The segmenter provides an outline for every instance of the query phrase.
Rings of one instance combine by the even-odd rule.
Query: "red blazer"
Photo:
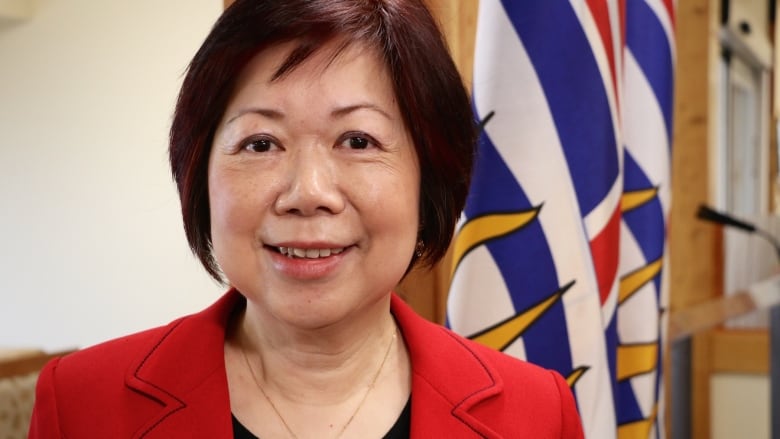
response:
[[[232,438],[231,415],[223,351],[225,328],[231,313],[245,299],[232,289],[207,310],[175,321],[168,325],[98,345],[50,362],[40,374],[29,438]],[[582,429],[572,394],[560,375],[512,358],[467,340],[420,317],[394,295],[390,306],[409,349],[412,369],[411,438],[583,438]]]

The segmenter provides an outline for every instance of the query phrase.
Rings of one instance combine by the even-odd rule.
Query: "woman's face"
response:
[[[420,175],[415,150],[402,119],[386,68],[375,52],[355,44],[331,60],[334,46],[326,46],[284,77],[271,82],[272,75],[287,56],[293,45],[274,46],[255,57],[243,72],[216,133],[210,157],[208,176],[212,240],[216,258],[230,284],[243,293],[258,309],[276,319],[307,328],[322,327],[356,315],[384,300],[402,277],[413,253],[417,235]]]

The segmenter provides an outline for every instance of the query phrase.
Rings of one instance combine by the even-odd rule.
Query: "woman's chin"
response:
[[[318,330],[337,327],[342,325],[354,328],[354,324],[361,325],[357,321],[374,320],[379,316],[372,316],[380,312],[375,303],[370,303],[363,300],[347,300],[343,297],[337,298],[330,298],[317,295],[310,296],[300,296],[291,301],[289,297],[276,303],[268,303],[266,308],[272,315],[273,319],[284,324],[288,327],[306,331]],[[371,311],[376,308],[377,312]]]
[[[288,297],[265,305],[273,320],[282,323],[286,326],[303,330],[315,330],[332,326],[347,319],[355,307],[341,301],[330,300],[317,295],[300,295],[292,299]]]

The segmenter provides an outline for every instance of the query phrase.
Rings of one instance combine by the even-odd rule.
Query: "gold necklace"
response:
[[[373,389],[384,366],[388,358],[396,337],[397,329],[394,324],[394,330],[389,344],[379,367],[368,386],[359,403],[349,418],[342,427],[335,438],[340,438],[354,419],[366,400],[369,394]],[[240,349],[245,362],[256,386],[269,404],[289,434],[294,439],[298,439],[298,437],[293,431],[269,396],[260,384],[252,366],[248,359],[243,343],[242,342]]]

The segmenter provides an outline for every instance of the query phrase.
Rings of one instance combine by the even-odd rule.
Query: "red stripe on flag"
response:
[[[617,87],[617,79],[615,63],[614,45],[613,41],[612,30],[610,23],[609,9],[606,0],[587,0],[587,3],[599,32],[604,49],[608,59],[610,69],[613,92],[616,99],[616,105],[619,107]]]
[[[618,6],[619,22],[620,20],[619,26],[621,34],[620,37],[620,46],[621,50],[625,50],[626,44],[626,0],[618,0]],[[621,65],[621,73],[624,66],[625,65]]]
[[[673,29],[675,25],[675,18],[673,0],[663,0],[663,3],[667,11],[672,27]]]
[[[617,274],[619,254],[619,240],[621,217],[619,206],[614,212],[609,221],[599,234],[595,238],[590,241],[590,246],[599,289],[599,293],[601,305],[605,303],[615,281]]]

